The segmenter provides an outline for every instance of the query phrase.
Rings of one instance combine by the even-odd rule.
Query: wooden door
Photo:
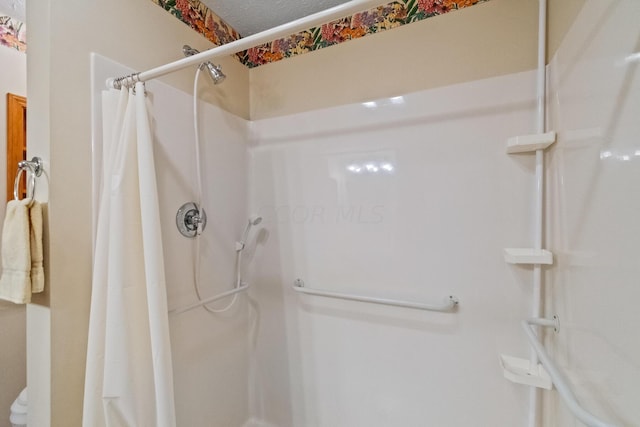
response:
[[[7,183],[7,201],[13,200],[14,183],[16,175],[18,162],[26,159],[27,102],[25,97],[7,93],[7,165],[6,169]],[[23,173],[19,189],[19,195],[21,199],[26,197],[26,173]]]

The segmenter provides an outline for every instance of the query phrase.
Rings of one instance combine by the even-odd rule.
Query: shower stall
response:
[[[204,101],[197,101],[195,128],[192,96],[158,79],[156,68],[134,75],[145,81],[152,128],[164,256],[177,425],[229,427],[550,426],[583,425],[559,390],[567,385],[580,408],[597,420],[584,425],[639,426],[640,347],[630,326],[640,321],[633,302],[640,296],[637,281],[640,201],[633,186],[640,178],[640,69],[640,8],[635,0],[585,0],[542,70],[546,83],[545,129],[536,122],[539,72],[531,68],[384,96],[340,102],[340,94],[331,92],[327,105],[310,108],[294,88],[319,64],[306,56],[329,55],[334,48],[251,70],[252,117],[244,118]],[[92,55],[94,174],[103,162],[100,94],[108,78],[133,75],[134,70],[100,54]],[[195,86],[195,100],[213,97],[236,77],[187,45],[180,63],[211,75]],[[507,153],[510,137],[555,131],[555,143],[545,150],[543,188],[536,178],[536,155]],[[534,380],[513,382],[508,360],[525,360],[524,375],[542,377],[536,386],[555,383],[556,389],[530,393]],[[540,274],[542,311],[526,334],[520,322],[529,318],[536,297],[531,275]],[[376,41],[356,47],[336,46],[333,60],[339,61],[366,48],[374,55]],[[540,249],[532,240],[536,222],[536,191],[543,195]],[[536,338],[560,372],[549,371],[547,359],[531,355],[530,337]],[[492,0],[485,5],[495,12],[510,7],[506,1]],[[194,203],[181,212],[176,228],[176,212],[187,203]],[[508,251],[504,248],[535,248],[526,252]],[[94,176],[94,195],[101,189]]]

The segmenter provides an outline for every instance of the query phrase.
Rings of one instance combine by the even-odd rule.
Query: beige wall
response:
[[[538,2],[530,0],[493,0],[486,3],[349,42],[254,69],[251,74],[251,118],[256,119],[404,94],[411,92],[531,69],[535,66],[535,56],[537,24],[535,20]]]
[[[315,52],[259,67],[251,71],[251,119],[258,119],[397,95],[532,69],[536,66],[538,1],[534,0],[492,0],[486,3],[426,20]],[[555,50],[585,0],[551,0],[548,7],[552,17],[549,21],[549,47]]]
[[[0,301],[0,341],[2,348],[0,355],[0,427],[10,426],[8,416],[11,404],[18,394],[26,384],[26,345],[25,338],[26,334],[25,307],[8,302]],[[8,47],[0,46],[0,100],[0,199],[0,221],[4,220],[6,193],[6,141],[7,131],[6,94],[10,93],[26,97],[26,55]]]
[[[587,0],[548,0],[548,29],[547,52],[547,63],[551,60],[559,48],[567,33],[573,24]]]
[[[182,45],[186,43],[201,49],[210,48],[210,43],[148,0],[113,0],[105,2],[74,0],[34,0],[29,3],[27,24],[30,28],[29,41],[33,59],[29,64],[30,113],[29,119],[30,154],[44,157],[49,179],[48,194],[38,194],[41,200],[49,200],[47,283],[48,293],[37,301],[41,304],[29,308],[29,376],[30,398],[35,402],[30,409],[30,425],[41,427],[52,426],[80,426],[81,418],[91,281],[91,155],[90,52],[96,52],[136,69],[143,70],[180,58]],[[221,61],[229,77],[215,101],[229,111],[244,117],[248,116],[248,71],[233,58]],[[185,91],[191,91],[193,69],[172,75],[167,81]]]

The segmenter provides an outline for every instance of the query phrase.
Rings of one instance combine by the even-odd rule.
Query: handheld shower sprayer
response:
[[[245,248],[247,239],[250,231],[253,226],[256,226],[261,223],[263,217],[257,216],[251,216],[248,220],[244,231],[241,240],[236,242],[236,287],[239,288],[242,284],[241,270],[242,268],[242,253]]]
[[[227,77],[222,71],[220,65],[214,65],[211,61],[207,61],[200,64],[199,67],[202,70],[206,70],[209,75],[213,81],[214,84],[218,84],[222,82]],[[198,50],[193,48],[188,45],[184,45],[182,50],[185,57],[188,57],[200,53]]]
[[[241,252],[245,247],[247,238],[249,233],[252,226],[256,226],[261,223],[263,217],[257,216],[251,216],[248,220],[244,231],[242,237],[240,241],[236,242],[236,251]]]

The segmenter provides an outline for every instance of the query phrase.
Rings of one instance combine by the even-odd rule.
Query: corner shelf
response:
[[[556,141],[556,133],[553,131],[547,133],[516,136],[508,139],[506,151],[510,154],[533,152],[545,149],[551,145]]]
[[[500,362],[503,372],[505,378],[515,383],[542,388],[549,390],[553,389],[553,384],[549,375],[542,365],[538,364],[532,368],[529,360],[501,354],[500,357]]]
[[[543,264],[548,265],[553,264],[553,256],[552,252],[543,249],[521,248],[504,248],[504,257],[506,262],[512,264]]]

